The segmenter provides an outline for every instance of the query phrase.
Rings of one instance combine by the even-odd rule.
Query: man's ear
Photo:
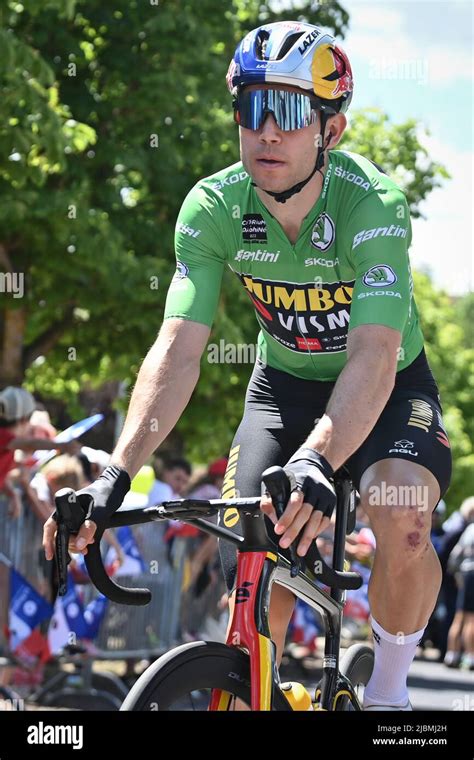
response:
[[[347,125],[347,120],[344,114],[339,113],[330,117],[328,121],[327,130],[328,130],[327,135],[331,134],[331,139],[328,148],[334,148],[338,144],[342,137],[344,132]]]

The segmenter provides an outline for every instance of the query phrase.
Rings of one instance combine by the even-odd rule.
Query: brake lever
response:
[[[68,550],[69,539],[71,535],[76,535],[84,521],[87,511],[77,498],[76,492],[69,488],[63,488],[55,494],[55,501],[56,509],[55,518],[57,525],[57,530],[55,544],[55,555],[58,578],[58,596],[64,596],[67,592],[67,580],[68,566],[71,562],[71,558]]]
[[[272,500],[278,518],[280,518],[285,510],[291,494],[291,485],[288,476],[282,468],[277,466],[266,469],[262,476],[262,480]],[[290,544],[289,550],[291,559],[291,565],[290,574],[292,578],[296,577],[303,568],[303,559],[297,555],[296,544],[296,540]]]

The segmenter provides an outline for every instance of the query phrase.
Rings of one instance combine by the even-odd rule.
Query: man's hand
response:
[[[322,456],[312,449],[306,448],[300,448],[291,458],[284,469],[290,479],[292,491],[288,504],[281,518],[277,518],[270,496],[263,496],[261,502],[261,509],[271,519],[275,526],[275,533],[282,536],[278,545],[285,550],[296,539],[300,531],[305,528],[297,547],[297,555],[305,556],[313,540],[330,525],[330,518],[336,502],[335,490],[329,480],[333,473],[331,466]]]
[[[83,509],[85,518],[77,534],[71,537],[69,541],[69,551],[87,554],[87,545],[93,543],[98,524],[106,524],[107,518],[119,508],[130,488],[130,478],[128,474],[123,468],[113,465],[109,465],[95,482],[77,492],[75,497],[80,504],[78,508]],[[54,514],[45,523],[43,533],[43,545],[47,559],[52,559],[54,555],[55,539],[57,525]]]
[[[86,520],[81,527],[78,534],[70,537],[68,547],[70,553],[80,553],[84,555],[88,554],[87,545],[94,543],[94,535],[97,529],[96,523],[90,520]],[[57,523],[53,516],[50,516],[44,525],[43,530],[43,546],[47,560],[53,560],[55,549],[55,541],[57,529]]]

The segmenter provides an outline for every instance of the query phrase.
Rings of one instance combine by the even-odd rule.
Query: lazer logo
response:
[[[299,52],[303,55],[307,49],[318,36],[319,32],[317,31],[313,31],[306,35],[306,36],[303,41],[303,44],[298,47]]]
[[[247,179],[249,175],[246,171],[242,171],[242,172],[230,175],[215,183],[211,187],[215,190],[219,190],[226,186],[231,185],[238,183]]]
[[[381,227],[365,230],[365,229],[359,232],[354,236],[353,241],[352,250],[362,243],[373,238],[382,237],[389,237],[389,236],[406,238],[407,230],[401,226],[392,224],[390,227]]]
[[[334,172],[336,176],[344,180],[355,184],[361,187],[366,191],[370,189],[370,184],[367,180],[360,176],[355,174],[356,173],[346,171],[346,170],[339,166],[335,168]]]
[[[237,588],[236,593],[236,604],[243,603],[247,602],[250,598],[250,593],[249,588],[254,584],[251,582],[244,582],[241,586]]]

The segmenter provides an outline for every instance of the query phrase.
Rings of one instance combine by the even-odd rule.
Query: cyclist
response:
[[[303,557],[318,534],[327,528],[336,499],[330,476],[346,462],[376,537],[377,546],[369,592],[376,662],[363,699],[366,709],[410,710],[406,675],[439,592],[441,573],[430,539],[431,513],[449,485],[451,466],[450,445],[443,427],[438,391],[424,353],[407,252],[411,239],[409,211],[404,194],[384,172],[363,156],[335,149],[344,132],[353,86],[350,60],[330,35],[306,23],[281,22],[262,26],[249,33],[238,46],[226,77],[240,134],[241,161],[198,182],[183,203],[176,226],[177,269],[170,286],[162,329],[140,370],[123,431],[112,458],[113,465],[84,494],[95,504],[72,547],[81,551],[92,541],[96,523],[119,506],[134,474],[175,425],[186,406],[199,377],[199,366],[218,302],[221,278],[226,263],[237,276],[252,301],[259,326],[259,355],[247,391],[244,414],[231,448],[222,496],[251,496],[259,492],[262,472],[272,464],[284,465],[295,487],[287,507],[278,522],[267,495],[261,498],[270,535],[284,550],[295,538],[298,554]],[[295,601],[293,593],[274,583],[270,608],[270,628],[280,656]],[[220,551],[232,606],[237,557],[233,546],[222,542]],[[54,522],[46,523],[44,542],[49,557],[53,553]],[[231,509],[222,516],[225,526],[240,531],[239,515]]]

